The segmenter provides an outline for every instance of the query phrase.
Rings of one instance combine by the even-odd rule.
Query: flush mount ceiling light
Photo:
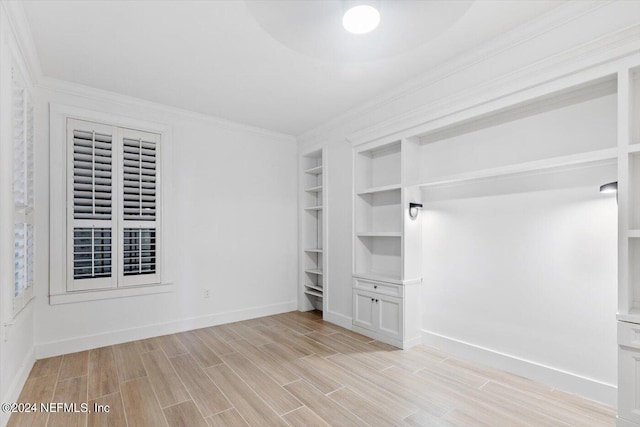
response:
[[[361,2],[345,2],[345,12],[342,21],[344,28],[351,33],[356,34],[365,34],[374,30],[378,25],[380,21],[380,13],[373,3],[359,1]]]

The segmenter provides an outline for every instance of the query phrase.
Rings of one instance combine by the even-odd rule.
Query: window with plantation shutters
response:
[[[21,310],[33,296],[34,270],[34,240],[35,236],[33,223],[34,203],[34,133],[33,108],[30,95],[17,70],[12,70],[12,89],[11,93],[13,154],[12,162],[13,168],[12,175],[13,179],[14,257],[14,277],[13,310],[14,314]]]
[[[160,135],[92,122],[73,119],[67,119],[68,156],[68,242],[67,291],[82,291],[154,284],[160,282],[156,255],[158,246],[158,183],[157,168]]]

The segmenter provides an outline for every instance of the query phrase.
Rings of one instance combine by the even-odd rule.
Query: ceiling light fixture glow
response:
[[[364,34],[370,32],[376,28],[380,21],[380,14],[377,9],[372,6],[364,4],[362,4],[349,8],[344,14],[342,22],[345,29],[354,34]]]

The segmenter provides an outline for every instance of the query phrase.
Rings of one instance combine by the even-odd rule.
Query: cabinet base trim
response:
[[[391,338],[382,334],[372,331],[352,324],[352,331],[356,332],[371,338],[394,346],[403,349],[408,349],[416,345],[421,344],[422,340],[420,336],[410,339],[406,340],[402,340]]]
[[[456,356],[463,358],[495,368],[510,372],[556,388],[571,393],[616,407],[617,403],[617,386],[602,382],[531,361],[466,342],[422,329],[422,345],[434,347]]]

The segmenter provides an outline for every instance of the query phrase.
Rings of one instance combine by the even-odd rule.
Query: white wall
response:
[[[171,156],[172,192],[164,202],[170,206],[170,216],[165,223],[171,236],[171,277],[174,287],[171,293],[49,306],[47,280],[37,287],[36,326],[36,350],[39,357],[196,327],[296,309],[296,144],[293,138],[188,114],[90,90],[80,90],[77,95],[69,93],[79,91],[73,86],[60,85],[55,88],[42,88],[39,92],[36,114],[39,118],[37,128],[38,168],[44,172],[37,180],[37,200],[46,210],[36,220],[40,231],[37,243],[43,254],[37,266],[40,276],[46,278],[48,273],[48,199],[63,196],[50,194],[47,177],[49,154],[48,104],[54,102],[172,126],[173,152],[163,154]],[[211,298],[203,299],[203,288],[210,288]]]
[[[616,323],[617,293],[617,208],[615,196],[599,194],[598,186],[615,179],[617,169],[612,166],[502,181],[462,186],[452,189],[424,193],[423,226],[423,267],[422,327],[431,343],[462,351],[468,357],[484,357],[480,352],[491,352],[524,361],[517,369],[524,375],[549,382],[555,386],[613,403],[617,381]],[[557,378],[539,377],[540,365],[557,372]],[[499,367],[510,368],[501,358],[486,361]],[[603,383],[606,387],[597,391],[588,381]],[[470,347],[460,348],[461,343]]]

